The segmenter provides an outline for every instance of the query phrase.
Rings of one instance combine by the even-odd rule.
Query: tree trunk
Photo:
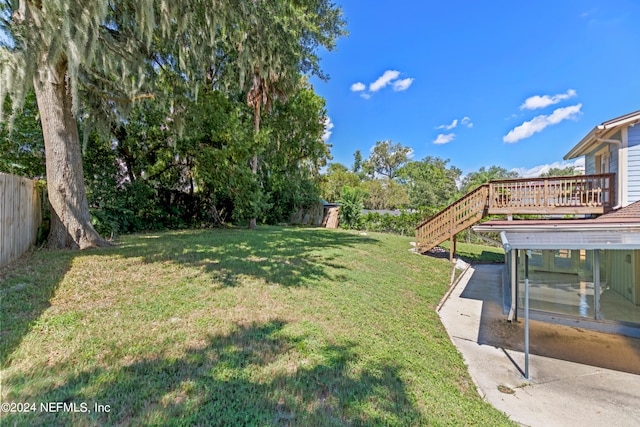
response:
[[[259,100],[255,107],[254,112],[254,134],[257,135],[259,131],[260,125],[260,102]],[[258,156],[254,155],[251,161],[252,172],[254,176],[257,176],[258,168]],[[251,229],[257,229],[257,221],[255,217],[250,218],[248,228]]]
[[[51,248],[60,249],[64,248],[79,249],[110,245],[92,228],[84,182],[81,149],[76,121],[72,113],[72,99],[66,77],[67,61],[63,59],[51,66],[44,60],[40,63],[39,72],[34,78],[34,86],[41,119],[45,148],[48,193],[51,209],[51,223],[47,246]]]

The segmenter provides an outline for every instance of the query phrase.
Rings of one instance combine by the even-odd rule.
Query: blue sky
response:
[[[498,165],[528,176],[534,175],[542,166],[562,162],[562,157],[597,124],[640,109],[640,0],[477,1],[467,0],[428,1],[392,1],[338,0],[345,14],[349,36],[338,41],[337,51],[322,53],[322,68],[330,77],[329,81],[311,80],[317,93],[326,99],[331,126],[328,143],[332,144],[333,161],[352,166],[354,152],[359,149],[366,158],[375,142],[389,139],[412,148],[414,161],[431,155],[449,160],[466,174],[483,166]]]

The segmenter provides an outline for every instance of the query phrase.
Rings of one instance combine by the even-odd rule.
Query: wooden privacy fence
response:
[[[41,201],[36,180],[8,174],[0,173],[0,267],[6,265],[23,254],[36,242],[38,231],[42,221]]]

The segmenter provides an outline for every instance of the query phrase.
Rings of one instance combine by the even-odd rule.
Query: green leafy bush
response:
[[[344,228],[361,228],[359,223],[361,216],[361,212],[363,208],[363,202],[367,194],[367,193],[359,188],[344,186],[341,191],[342,197],[340,201],[340,210],[339,208],[340,216],[340,226]]]
[[[387,232],[404,235],[413,235],[415,227],[426,217],[422,212],[410,212],[402,211],[400,215],[396,216],[389,214],[381,214],[377,212],[371,212],[362,216],[359,222],[359,229],[371,231]]]

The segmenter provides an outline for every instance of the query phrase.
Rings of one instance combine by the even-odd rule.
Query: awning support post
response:
[[[529,256],[531,255],[530,250],[526,250],[525,253],[525,344],[525,379],[530,381],[529,368]]]
[[[508,276],[510,277],[511,297],[511,303],[509,312],[508,317],[508,321],[517,321],[517,250],[510,250],[507,256],[509,256],[511,260],[509,264],[510,271]]]
[[[595,320],[601,320],[600,307],[600,255],[599,250],[595,249],[593,252],[593,271],[594,293],[594,312]]]

